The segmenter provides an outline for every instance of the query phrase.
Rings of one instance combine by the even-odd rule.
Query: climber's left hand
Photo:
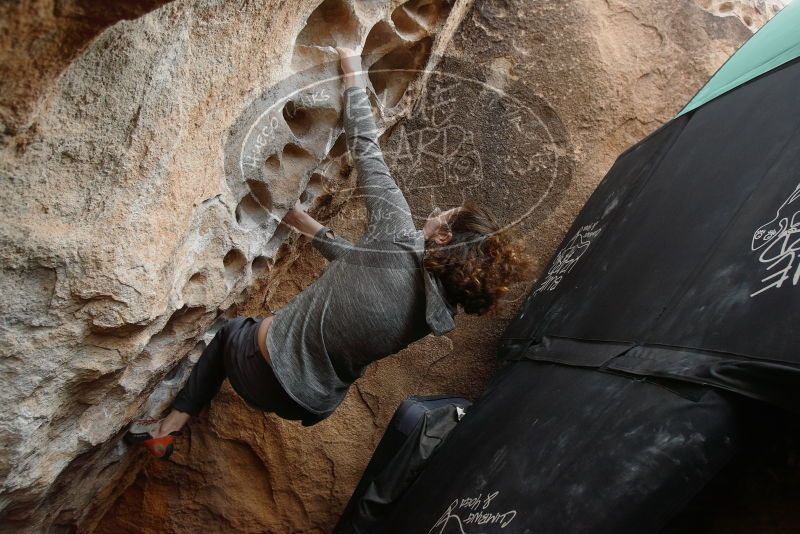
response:
[[[346,76],[358,73],[362,70],[361,59],[360,55],[352,49],[344,47],[336,47],[340,59],[342,72]]]

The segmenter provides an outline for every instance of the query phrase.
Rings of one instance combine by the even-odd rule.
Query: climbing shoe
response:
[[[161,419],[140,419],[134,421],[128,431],[123,438],[124,442],[129,445],[139,444],[143,444],[151,455],[160,459],[167,460],[174,451],[174,444],[175,438],[182,435],[182,431],[175,431],[163,437],[153,437],[152,433],[159,428]]]

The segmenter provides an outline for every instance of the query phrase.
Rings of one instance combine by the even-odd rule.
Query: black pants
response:
[[[177,396],[171,408],[196,416],[208,404],[218,391],[227,376],[234,390],[251,406],[262,411],[273,412],[284,419],[293,420],[302,420],[305,427],[319,420],[317,416],[296,403],[285,391],[277,380],[271,367],[260,352],[257,340],[257,334],[261,319],[246,317],[237,317],[226,322],[205,349],[192,370],[187,382]]]

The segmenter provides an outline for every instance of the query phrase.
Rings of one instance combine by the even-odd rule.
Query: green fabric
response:
[[[747,41],[732,55],[706,84],[676,116],[680,116],[741,85],[748,81],[800,56],[800,0],[795,0],[785,7]]]

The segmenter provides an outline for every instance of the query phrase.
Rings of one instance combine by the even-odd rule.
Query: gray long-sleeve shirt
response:
[[[344,129],[358,177],[358,193],[364,197],[368,216],[368,227],[364,236],[354,245],[339,235],[329,238],[330,227],[323,227],[313,236],[312,243],[330,263],[320,277],[276,313],[267,335],[267,347],[277,379],[292,398],[321,419],[331,414],[344,398],[351,383],[361,376],[369,363],[395,353],[429,333],[440,336],[453,329],[456,308],[446,300],[441,280],[423,268],[424,238],[422,231],[415,228],[408,203],[389,172],[377,140],[377,130],[365,89],[351,86],[344,93]]]

